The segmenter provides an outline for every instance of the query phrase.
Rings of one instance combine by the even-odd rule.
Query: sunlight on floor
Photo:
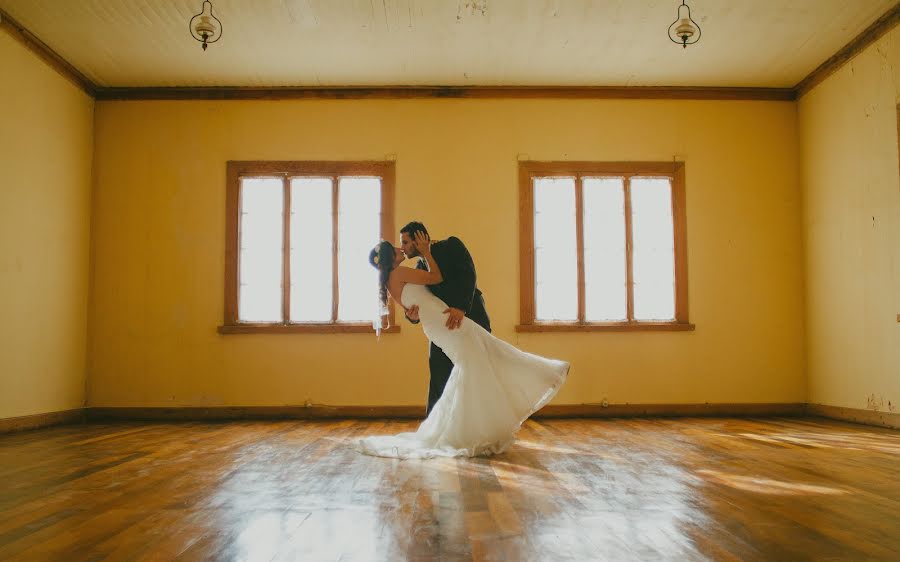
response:
[[[765,494],[780,495],[841,495],[850,493],[850,490],[808,484],[787,482],[758,477],[734,475],[712,470],[703,469],[696,471],[708,479],[707,480],[745,491]]]

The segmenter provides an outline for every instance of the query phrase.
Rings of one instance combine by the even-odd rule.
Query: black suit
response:
[[[474,263],[467,249],[459,239],[452,236],[445,240],[434,242],[431,247],[433,257],[440,269],[443,277],[443,283],[428,286],[429,290],[450,307],[465,311],[465,316],[491,332],[490,321],[485,308],[482,294],[476,285],[476,275]],[[441,396],[452,371],[453,363],[439,347],[431,342],[429,354],[430,380],[426,415],[430,413],[435,404]],[[424,259],[420,259],[416,269],[427,269]]]

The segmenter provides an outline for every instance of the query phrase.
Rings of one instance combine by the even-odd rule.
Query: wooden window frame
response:
[[[683,162],[551,162],[519,161],[520,259],[520,324],[516,326],[516,332],[670,331],[691,331],[696,328],[688,319],[687,241],[685,195],[685,166]],[[585,297],[583,227],[582,177],[616,176],[625,178],[625,212],[626,230],[627,320],[620,322],[585,322]],[[535,319],[534,202],[533,182],[535,177],[554,177],[575,177],[577,259],[578,321],[540,322]],[[667,177],[671,179],[675,254],[675,321],[633,321],[632,237],[629,181],[633,176],[650,177]]]
[[[339,285],[337,262],[338,234],[337,203],[338,179],[343,176],[376,176],[381,178],[381,238],[390,239],[394,232],[394,209],[395,165],[394,161],[228,161],[226,165],[226,233],[224,312],[224,321],[217,331],[222,334],[264,333],[269,334],[292,333],[375,333],[371,323],[355,322],[341,322],[337,320]],[[240,184],[243,177],[282,177],[284,184],[284,224],[282,322],[272,323],[241,322],[238,318],[239,235],[240,213]],[[289,275],[290,271],[290,219],[290,179],[299,176],[332,177],[332,211],[334,218],[332,224],[333,294],[332,321],[327,323],[290,323],[290,303]],[[399,333],[400,327],[396,324],[393,304],[389,302],[389,326],[381,333]],[[373,291],[373,300],[377,297]]]

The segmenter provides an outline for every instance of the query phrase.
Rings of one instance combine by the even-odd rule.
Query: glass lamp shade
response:
[[[218,41],[222,34],[222,27],[221,23],[212,13],[212,6],[210,0],[204,0],[201,13],[197,14],[190,20],[189,25],[190,31],[193,38],[202,43],[202,47],[204,51],[207,49],[208,44]]]

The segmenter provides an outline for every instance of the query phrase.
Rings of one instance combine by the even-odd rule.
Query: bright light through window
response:
[[[372,248],[380,240],[381,196],[381,178],[351,177],[342,177],[339,182],[338,198],[339,202],[339,235],[338,262],[339,282],[338,321],[370,321],[377,310],[378,272],[368,264],[368,255]]]
[[[291,270],[290,317],[292,322],[330,322],[332,317],[333,269],[332,257],[333,251],[332,178],[303,177],[291,179]]]
[[[667,178],[645,178],[633,177],[631,181],[631,193],[633,248],[634,314],[635,320],[673,320],[675,316],[675,268],[671,181]]]
[[[585,317],[588,322],[622,321],[627,319],[627,273],[624,182],[622,178],[595,178],[587,177],[583,179],[585,298]]]
[[[543,321],[573,321],[578,319],[577,272],[577,251],[575,209],[575,178],[534,178],[534,191],[535,294],[536,318]]]
[[[681,162],[642,162],[524,161],[519,163],[520,181],[520,227],[525,236],[520,241],[523,260],[520,265],[521,321],[516,330],[522,332],[691,331],[695,328],[688,318],[688,288],[686,254],[685,165]]]
[[[218,328],[220,333],[362,333],[374,331],[373,321],[381,312],[378,300],[378,273],[368,262],[369,252],[383,238],[392,238],[394,162],[364,161],[228,161],[227,166],[226,231],[224,324]],[[399,331],[392,306],[387,312],[390,332]]]
[[[284,200],[282,180],[278,178],[246,178],[241,181],[240,205],[239,274],[239,286],[238,307],[240,322],[279,322],[282,317],[282,272],[283,208]]]

